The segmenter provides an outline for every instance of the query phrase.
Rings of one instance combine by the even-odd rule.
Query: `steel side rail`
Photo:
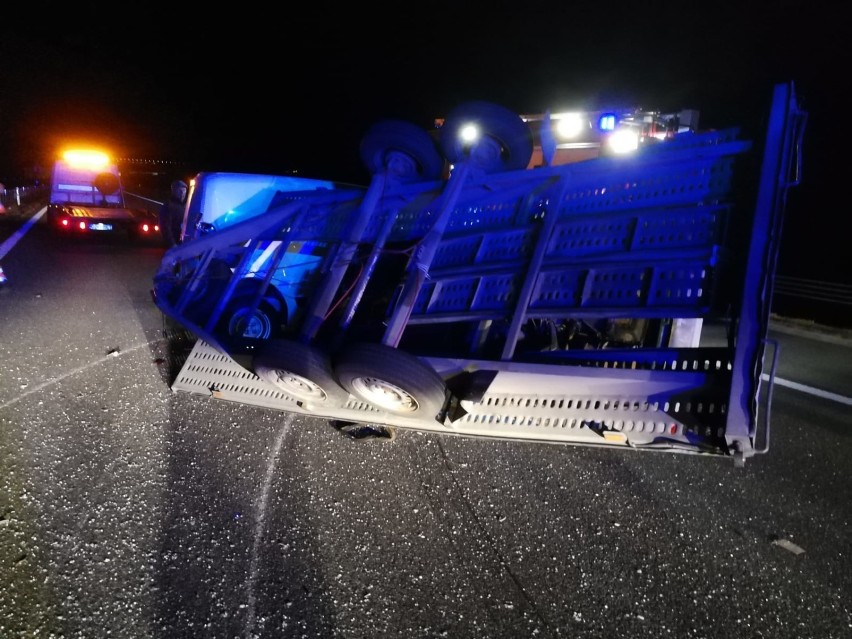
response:
[[[806,115],[799,108],[792,83],[775,85],[762,163],[746,271],[736,342],[733,376],[730,394],[726,436],[730,445],[740,456],[747,457],[763,450],[755,448],[754,440],[758,415],[757,405],[764,354],[764,346],[768,331],[771,296],[769,289],[779,246],[777,237],[780,233],[786,199],[786,191],[798,182],[790,177],[794,166],[798,169],[801,158],[799,149]],[[767,436],[769,425],[765,425]]]

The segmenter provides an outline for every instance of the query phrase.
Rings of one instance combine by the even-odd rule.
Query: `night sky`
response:
[[[745,2],[540,2],[443,3],[308,3],[295,10],[290,3],[246,3],[166,5],[170,8],[90,2],[74,3],[74,10],[42,6],[31,10],[5,9],[0,21],[0,181],[11,183],[35,163],[47,162],[59,146],[72,140],[105,146],[117,156],[180,161],[201,170],[231,170],[287,173],[359,183],[370,180],[357,155],[361,136],[372,122],[397,117],[429,128],[434,120],[468,99],[494,101],[520,113],[627,105],[662,111],[698,108],[702,126],[760,126],[768,110],[773,83],[793,80],[808,116],[802,185],[792,193],[784,235],[793,234],[808,254],[818,246],[825,261],[844,267],[845,246],[833,246],[851,206],[840,199],[838,183],[850,170],[850,160],[832,153],[828,144],[848,101],[842,88],[852,33],[845,21],[804,0]],[[808,277],[792,249],[785,249],[782,266]],[[849,266],[834,279],[849,282]]]

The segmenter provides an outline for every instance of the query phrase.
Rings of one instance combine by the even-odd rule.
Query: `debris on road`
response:
[[[804,554],[805,550],[801,547],[794,543],[786,539],[776,539],[772,541],[773,544],[791,552],[796,555]]]

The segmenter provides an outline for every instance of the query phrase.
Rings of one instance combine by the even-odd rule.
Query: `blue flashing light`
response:
[[[612,113],[604,113],[599,117],[598,122],[598,126],[599,130],[604,131],[612,131],[615,129],[617,121],[616,115]]]

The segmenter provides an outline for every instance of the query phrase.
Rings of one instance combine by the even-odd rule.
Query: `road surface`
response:
[[[807,327],[775,323],[771,336],[782,345],[773,401],[771,450],[738,468],[729,460],[685,455],[479,440],[401,430],[395,440],[353,441],[319,420],[169,390],[184,344],[151,302],[149,288],[163,249],[108,241],[57,246],[38,222],[0,260],[9,279],[0,300],[0,637],[250,637],[431,638],[559,637],[845,639],[852,637],[852,498],[848,459],[852,458],[850,344],[847,332],[817,333]],[[21,226],[0,225],[0,246]]]

